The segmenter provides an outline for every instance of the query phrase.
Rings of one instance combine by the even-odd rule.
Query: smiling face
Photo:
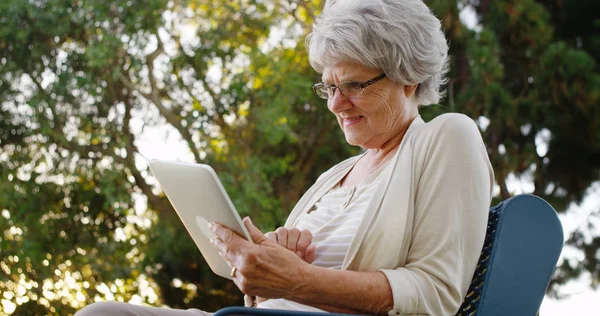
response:
[[[417,113],[417,107],[410,97],[414,94],[416,86],[406,86],[400,83],[396,83],[388,78],[385,78],[365,88],[363,94],[355,97],[347,97],[336,91],[333,97],[328,100],[328,109],[336,115],[339,124],[345,135],[347,142],[352,145],[356,145],[368,149],[381,149],[386,142],[405,130]],[[383,72],[379,69],[369,68],[357,63],[345,61],[324,69],[322,79],[325,84],[337,84],[350,81],[364,82],[378,76]]]

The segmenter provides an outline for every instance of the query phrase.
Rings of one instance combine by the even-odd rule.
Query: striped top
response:
[[[320,199],[313,207],[311,211],[301,217],[296,228],[309,230],[313,236],[312,243],[318,245],[315,252],[316,256],[313,265],[334,269],[341,269],[344,259],[373,194],[381,178],[382,171],[391,164],[387,162],[371,174],[362,182],[356,186],[340,187],[339,183],[324,195]],[[283,299],[270,299],[261,303],[257,307],[262,308],[309,311],[323,311],[316,308]]]

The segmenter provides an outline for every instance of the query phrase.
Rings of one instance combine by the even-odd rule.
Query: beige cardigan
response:
[[[381,271],[386,275],[393,293],[394,306],[389,315],[455,315],[469,286],[483,244],[494,182],[493,171],[477,125],[465,115],[444,113],[426,124],[419,116],[415,118],[405,135],[392,161],[393,167],[387,169],[371,201],[344,260],[342,269],[361,271]],[[296,226],[301,215],[306,213],[318,200],[347,174],[360,156],[356,156],[342,162],[324,173],[299,201],[289,216],[285,226],[289,228]]]

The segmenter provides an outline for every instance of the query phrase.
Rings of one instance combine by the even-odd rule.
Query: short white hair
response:
[[[448,81],[445,77],[448,70],[448,45],[439,20],[421,0],[328,0],[322,13],[314,22],[313,30],[306,38],[310,64],[317,72],[322,73],[324,68],[332,66],[341,61],[353,61],[371,68],[380,68],[391,80],[407,85],[418,84],[416,99],[418,105],[437,104],[445,92],[440,87]]]

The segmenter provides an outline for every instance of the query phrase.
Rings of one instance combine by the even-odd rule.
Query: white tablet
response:
[[[251,239],[239,215],[213,169],[207,165],[201,164],[155,160],[150,160],[148,165],[198,248],[214,273],[225,278],[232,279],[230,275],[231,267],[219,254],[215,246],[210,243],[213,234],[208,227],[208,223],[217,222],[229,228],[247,240]]]

